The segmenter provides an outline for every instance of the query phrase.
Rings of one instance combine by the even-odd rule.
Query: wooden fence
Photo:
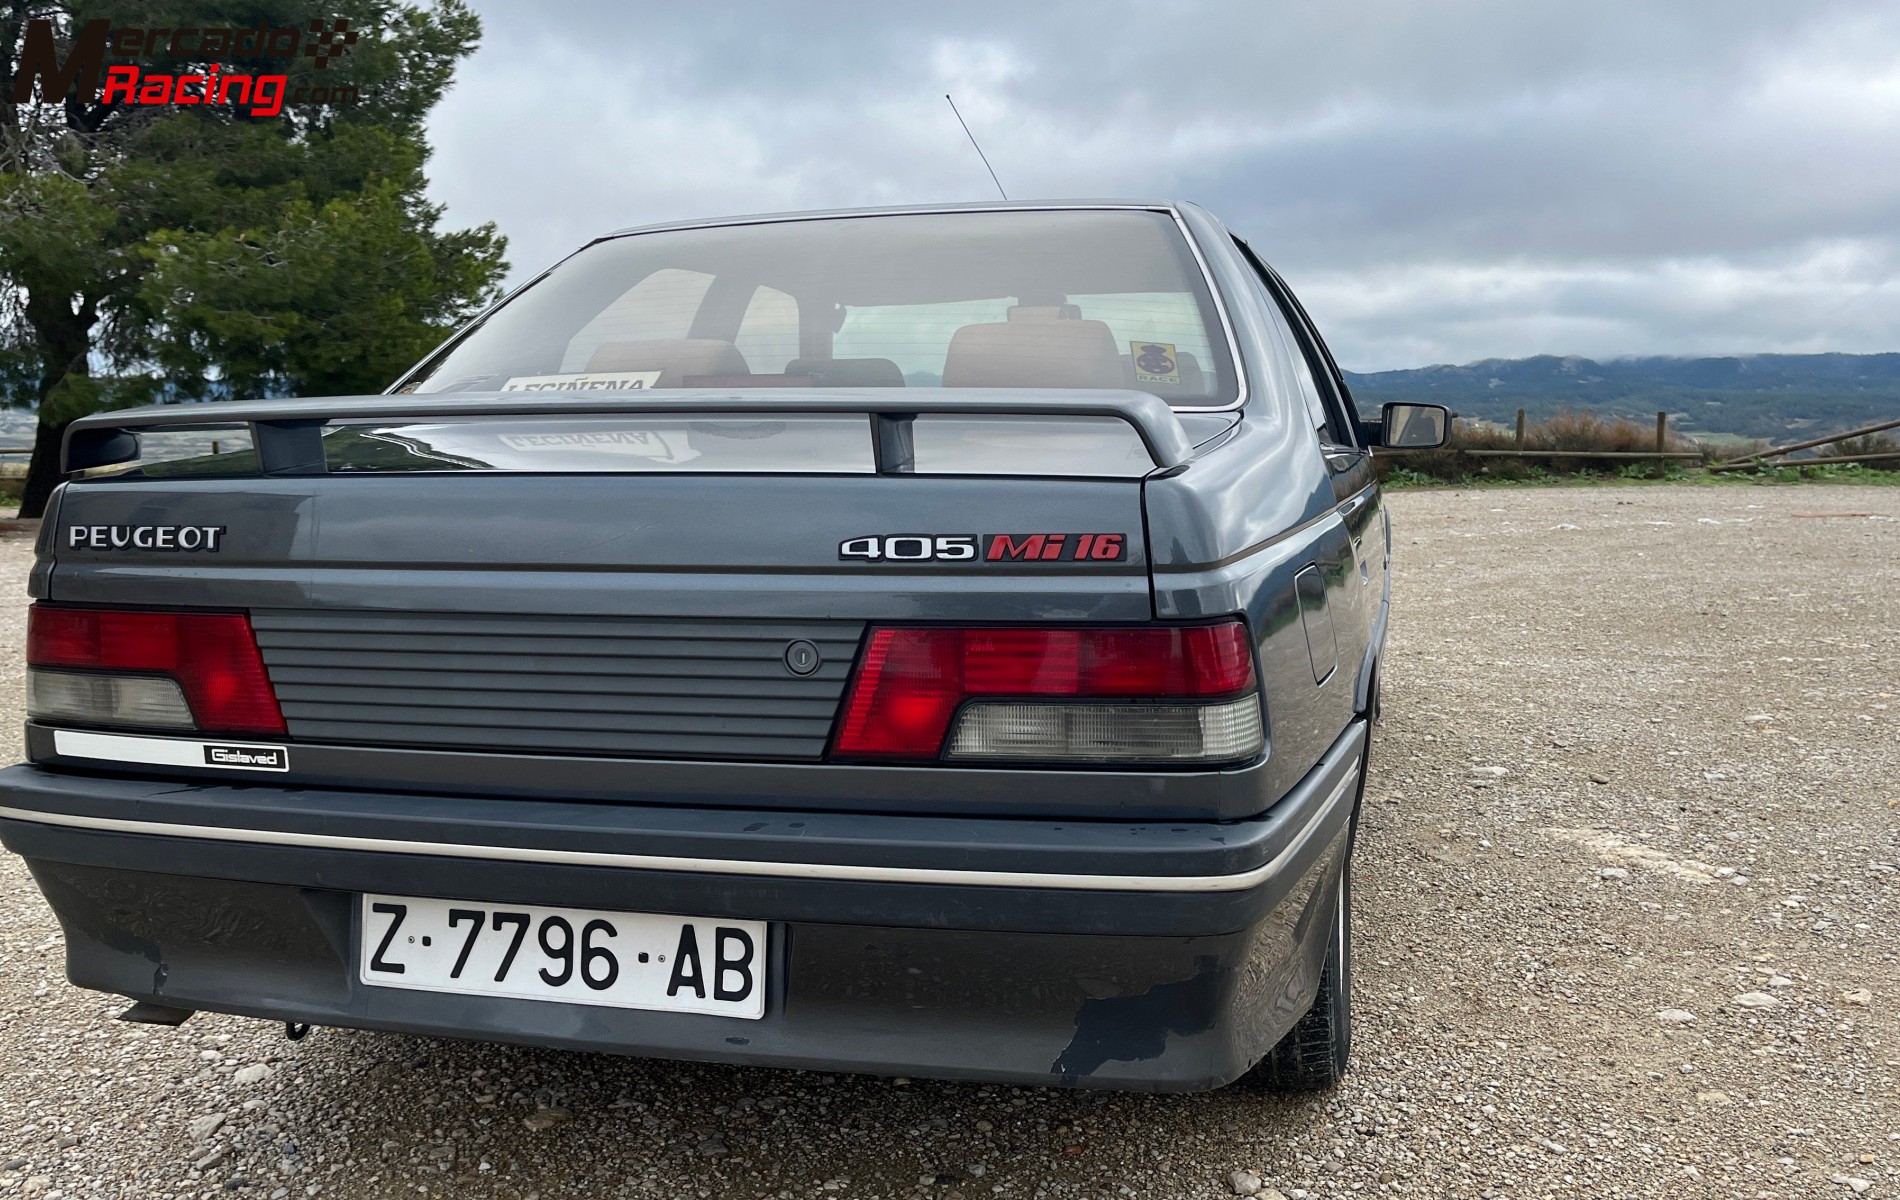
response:
[[[1450,452],[1472,457],[1570,459],[1625,461],[1650,461],[1656,463],[1656,475],[1663,476],[1670,461],[1702,461],[1707,457],[1703,450],[1669,450],[1668,415],[1666,411],[1656,413],[1655,449],[1639,451],[1617,451],[1582,449],[1556,449],[1527,447],[1527,411],[1519,408],[1516,415],[1514,448],[1463,448],[1453,445],[1427,450],[1381,448],[1377,452],[1380,456],[1443,452]]]
[[[1541,458],[1655,462],[1657,475],[1661,477],[1670,461],[1705,462],[1710,456],[1708,450],[1669,450],[1668,412],[1657,412],[1654,449],[1638,451],[1533,448],[1527,446],[1527,411],[1521,408],[1516,413],[1515,448],[1463,448],[1453,445],[1432,449],[1378,449],[1380,457],[1449,452],[1477,458]],[[1786,466],[1801,466],[1900,461],[1900,451],[1875,450],[1866,453],[1790,458],[1785,457],[1801,451],[1900,428],[1900,418],[1754,452],[1738,458],[1708,465],[1712,473]]]
[[[1728,471],[1752,469],[1765,466],[1814,465],[1900,460],[1900,452],[1886,451],[1872,451],[1868,453],[1810,457],[1803,459],[1784,459],[1786,455],[1855,438],[1864,437],[1900,427],[1899,418],[1852,430],[1771,448],[1710,466],[1710,471]],[[1769,462],[1775,458],[1783,461]]]

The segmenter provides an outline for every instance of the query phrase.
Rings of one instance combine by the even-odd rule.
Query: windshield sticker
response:
[[[602,390],[618,391],[651,389],[655,387],[662,371],[649,371],[604,373],[579,373],[518,377],[508,379],[500,390],[504,392],[525,391]]]
[[[684,432],[667,433],[651,430],[630,429],[514,434],[501,434],[498,439],[511,449],[524,453],[584,450],[631,456],[666,463],[682,463],[699,457],[699,452],[691,448]]]
[[[1142,383],[1180,383],[1181,379],[1175,345],[1167,343],[1136,341],[1130,343],[1134,364],[1135,380]]]

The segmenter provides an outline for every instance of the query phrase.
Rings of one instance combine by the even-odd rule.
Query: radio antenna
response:
[[[966,122],[962,117],[951,96],[947,93],[945,96],[964,131],[984,164],[1003,199],[1007,201],[1008,197],[990,163]]]

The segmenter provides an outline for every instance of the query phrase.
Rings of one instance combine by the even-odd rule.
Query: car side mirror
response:
[[[1382,419],[1378,435],[1373,444],[1395,449],[1429,449],[1441,447],[1447,443],[1450,427],[1450,412],[1446,407],[1432,404],[1389,403],[1382,406]]]

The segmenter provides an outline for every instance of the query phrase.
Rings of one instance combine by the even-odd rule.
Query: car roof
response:
[[[790,211],[663,222],[618,229],[602,236],[609,237],[666,230],[771,223],[787,221],[909,214],[930,214],[960,212],[1082,210],[1119,209],[1173,211],[1185,206],[1179,201],[1114,198],[1092,199],[1042,199],[1015,201],[988,201]]]

